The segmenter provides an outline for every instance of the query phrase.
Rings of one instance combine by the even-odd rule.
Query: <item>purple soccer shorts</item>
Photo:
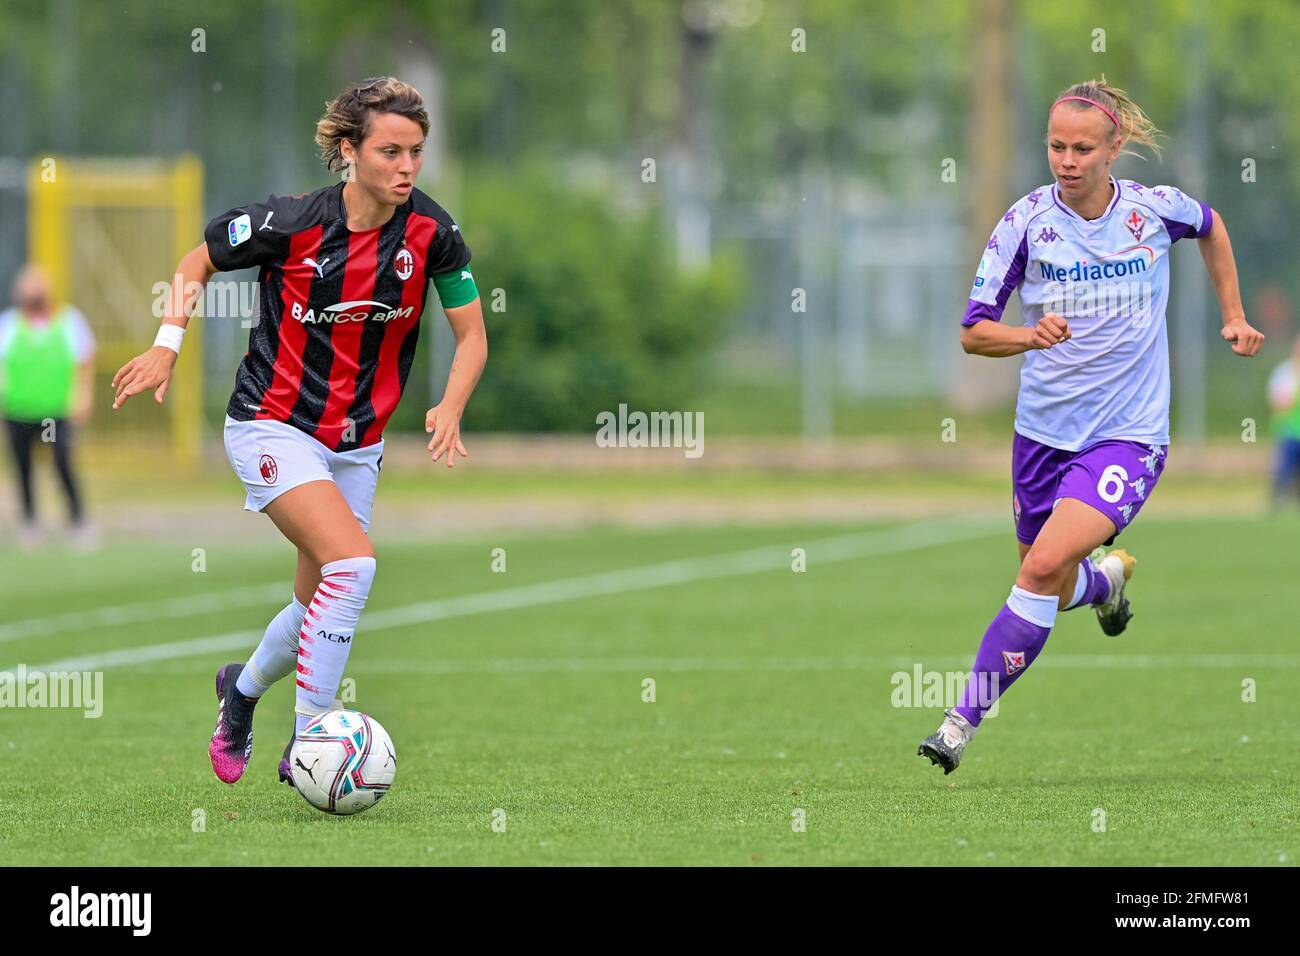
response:
[[[1064,498],[1078,499],[1109,517],[1117,529],[1108,544],[1129,525],[1150,495],[1164,469],[1168,447],[1121,440],[1103,440],[1076,452],[1053,448],[1015,433],[1012,453],[1013,511],[1018,541],[1031,545],[1058,501]]]

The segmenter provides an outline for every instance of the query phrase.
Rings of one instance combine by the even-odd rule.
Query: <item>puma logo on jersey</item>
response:
[[[318,264],[313,258],[307,258],[302,259],[302,264],[312,266],[315,270],[318,277],[323,277],[323,268],[331,259],[327,258]]]
[[[270,228],[269,223],[274,214],[274,210],[270,210],[272,211],[268,211],[266,218],[262,225],[259,227],[259,231],[265,230]]]
[[[462,270],[460,276],[461,280],[472,279],[472,273],[468,270]]]

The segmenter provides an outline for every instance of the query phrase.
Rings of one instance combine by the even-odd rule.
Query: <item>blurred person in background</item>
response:
[[[95,548],[98,534],[85,517],[72,457],[74,431],[85,426],[92,411],[94,338],[86,319],[72,304],[55,305],[48,276],[38,266],[28,265],[16,277],[13,288],[14,306],[0,313],[0,413],[3,417],[18,480],[21,508],[18,540],[21,547],[30,549],[40,544],[45,535],[36,515],[33,475],[34,450],[38,443],[49,443],[67,502],[72,542],[80,548]]]
[[[1275,507],[1297,502],[1300,491],[1300,387],[1300,336],[1296,337],[1290,357],[1275,367],[1270,376],[1268,386],[1270,406],[1273,413],[1272,425],[1277,441],[1277,455],[1272,486],[1272,500]]]

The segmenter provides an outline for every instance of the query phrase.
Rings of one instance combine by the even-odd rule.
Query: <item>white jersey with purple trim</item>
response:
[[[1076,451],[1102,440],[1127,440],[1160,445],[1169,444],[1170,381],[1165,313],[1168,296],[1168,252],[1175,241],[1186,236],[1201,238],[1209,234],[1214,218],[1209,206],[1170,186],[1147,187],[1133,181],[1110,179],[1115,191],[1107,209],[1097,220],[1084,220],[1060,200],[1056,185],[1040,187],[1013,204],[994,231],[980,262],[962,325],[969,326],[983,320],[999,321],[1011,292],[1019,288],[1025,325],[1034,325],[1047,312],[1067,318],[1072,338],[1050,349],[1025,352],[1014,429],[1023,436],[1058,449]]]

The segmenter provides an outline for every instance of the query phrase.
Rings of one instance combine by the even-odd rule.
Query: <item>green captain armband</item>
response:
[[[450,272],[433,275],[433,281],[444,309],[455,308],[472,302],[479,294],[471,272],[467,267]]]

